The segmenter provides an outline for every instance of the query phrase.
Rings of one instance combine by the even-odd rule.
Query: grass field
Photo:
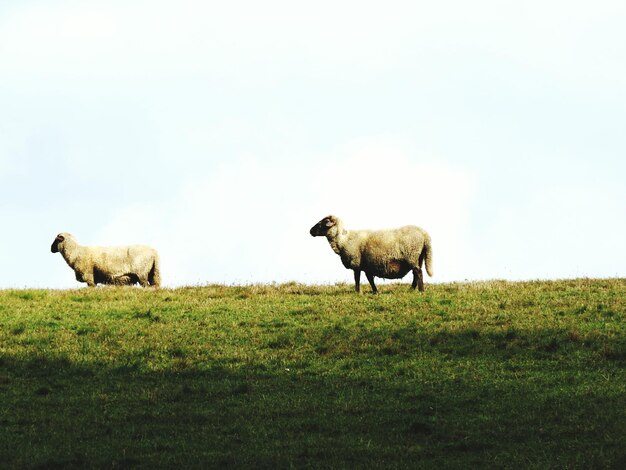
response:
[[[350,285],[308,286],[295,284],[240,287],[209,286],[172,289],[104,288],[61,291],[31,290],[0,290],[0,460],[2,468],[143,467],[215,468],[220,467],[286,468],[626,468],[626,279],[580,280],[545,282],[495,282],[427,285],[423,294],[410,291],[407,285],[381,284],[381,295],[355,295]]]

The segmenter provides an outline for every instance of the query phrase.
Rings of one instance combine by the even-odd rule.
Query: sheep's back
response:
[[[396,256],[406,256],[415,251],[421,252],[425,238],[423,230],[415,226],[406,226],[396,229],[372,231],[365,241],[364,246],[365,251],[377,257]]]
[[[142,245],[132,245],[128,246],[102,247],[89,247],[95,267],[102,271],[114,274],[137,273],[149,270],[157,256],[156,250],[150,247]]]

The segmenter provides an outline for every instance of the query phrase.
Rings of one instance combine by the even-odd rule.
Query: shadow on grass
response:
[[[252,467],[256,468],[313,467],[369,467],[414,468],[486,466],[499,467],[618,467],[624,464],[626,409],[623,356],[603,357],[581,369],[585,361],[567,360],[570,355],[589,353],[582,340],[563,337],[553,346],[545,339],[556,335],[552,331],[534,338],[510,331],[494,337],[471,331],[438,333],[415,338],[414,332],[392,332],[393,342],[374,356],[333,357],[332,344],[323,353],[323,359],[293,366],[283,361],[243,364],[221,361],[158,372],[144,370],[140,362],[119,365],[79,364],[63,359],[40,355],[21,358],[4,355],[0,359],[0,458],[7,467],[34,468],[113,467]],[[557,361],[541,356],[562,353],[569,348]],[[620,342],[607,346],[612,351],[620,351]]]

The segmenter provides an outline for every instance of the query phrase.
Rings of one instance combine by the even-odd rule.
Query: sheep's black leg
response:
[[[360,283],[361,271],[355,269],[354,272],[355,285],[355,289],[357,293],[360,293]]]
[[[366,272],[366,276],[371,286],[373,293],[376,294],[378,293],[376,286],[374,282],[374,276],[371,274]]]
[[[417,286],[419,290],[420,291],[424,291],[423,277],[423,273],[421,268],[419,267],[417,268],[413,268],[413,278],[412,287],[414,290]]]

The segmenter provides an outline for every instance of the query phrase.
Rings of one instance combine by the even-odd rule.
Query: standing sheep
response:
[[[98,284],[131,285],[138,283],[144,287],[151,285],[155,287],[160,287],[160,277],[159,256],[156,250],[147,246],[138,245],[109,247],[85,246],[79,245],[73,236],[68,233],[60,233],[55,239],[51,247],[52,253],[60,252],[67,263],[75,272],[77,281],[87,283],[91,288]]]
[[[433,277],[431,239],[427,232],[417,226],[407,226],[395,229],[374,231],[368,230],[346,230],[341,220],[331,214],[320,221],[310,229],[310,235],[315,236],[325,236],[334,252],[340,256],[343,264],[346,268],[354,270],[355,290],[360,293],[360,274],[364,271],[371,286],[373,293],[378,293],[374,281],[375,276],[388,279],[398,279],[404,277],[409,271],[413,272],[412,289],[418,287],[420,291],[424,290],[422,267],[424,260],[428,275]]]

